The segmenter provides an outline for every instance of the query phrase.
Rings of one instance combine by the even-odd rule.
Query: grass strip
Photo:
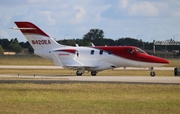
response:
[[[61,113],[62,114],[75,113],[96,114],[98,113],[103,114],[107,114],[111,113],[113,114],[126,113],[143,114],[147,113],[152,114],[164,114],[171,113],[176,114],[180,112],[180,96],[179,98],[180,93],[179,88],[180,90],[180,85],[150,85],[136,84],[138,85],[130,84],[100,84],[96,83],[90,84],[91,83],[85,84],[80,83],[66,84],[47,84],[43,85],[39,84],[24,84],[18,83],[20,84],[0,84],[0,113],[4,113],[23,114],[28,113],[39,114],[50,113],[57,114]]]

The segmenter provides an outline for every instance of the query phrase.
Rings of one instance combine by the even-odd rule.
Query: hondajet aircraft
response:
[[[81,76],[84,72],[85,71],[90,71],[92,76],[95,76],[99,71],[121,67],[149,67],[151,76],[155,76],[155,73],[153,67],[162,66],[168,64],[169,64],[168,60],[158,57],[147,54],[146,52],[139,48],[134,46],[95,46],[89,47],[71,46],[63,45],[59,44],[52,38],[38,27],[34,24],[30,22],[16,22],[14,23],[18,26],[17,27],[13,27],[13,29],[20,30],[29,42],[33,48],[35,54],[40,56],[54,61],[55,65],[61,66],[65,68],[77,70],[76,74],[77,76]]]

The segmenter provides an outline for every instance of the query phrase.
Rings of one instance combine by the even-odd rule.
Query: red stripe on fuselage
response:
[[[70,53],[74,53],[75,55],[76,51],[77,50],[71,49],[65,49],[61,50],[56,50],[56,52],[61,51]]]
[[[94,46],[96,47],[92,47],[100,50],[103,50],[107,52],[111,51],[112,53],[113,54],[117,56],[132,60],[143,62],[157,63],[166,64],[170,64],[168,63],[170,62],[165,59],[159,57],[153,56],[152,56],[148,54],[142,50],[141,49],[139,50],[143,52],[139,52],[136,50],[140,48],[138,48],[133,46]],[[133,49],[132,50],[132,51],[129,50]]]
[[[37,34],[49,37],[46,33],[39,28],[37,26],[30,22],[15,22],[15,23],[18,27],[19,28],[36,28],[34,29],[20,29],[22,33],[28,33]]]

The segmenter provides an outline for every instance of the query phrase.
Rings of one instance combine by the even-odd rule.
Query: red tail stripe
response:
[[[30,30],[26,29],[20,29],[22,33],[27,33],[38,34],[49,37],[46,33],[39,28],[37,26],[30,22],[15,22],[15,23],[18,27],[19,28],[37,28],[33,30],[34,29],[28,29]]]

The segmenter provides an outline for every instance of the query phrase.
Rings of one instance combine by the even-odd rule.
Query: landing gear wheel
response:
[[[155,76],[155,72],[153,70],[151,73],[150,71],[150,76],[153,77]]]
[[[91,71],[91,75],[94,76],[96,76],[97,72],[98,71]]]
[[[82,73],[77,71],[76,74],[78,76],[82,76]]]

